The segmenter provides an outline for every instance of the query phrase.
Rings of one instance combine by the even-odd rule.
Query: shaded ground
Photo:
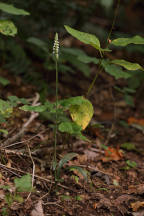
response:
[[[62,171],[61,176],[61,182],[56,185],[54,181],[54,176],[50,168],[53,155],[53,148],[54,138],[52,129],[48,126],[51,122],[35,118],[27,128],[24,134],[14,142],[7,142],[8,138],[11,138],[21,130],[23,124],[28,121],[30,114],[20,111],[16,109],[13,116],[9,119],[7,124],[1,125],[10,132],[8,137],[2,137],[1,145],[0,178],[0,185],[11,185],[12,188],[15,176],[19,177],[27,173],[32,173],[35,163],[35,178],[34,183],[35,191],[28,196],[29,192],[20,194],[26,200],[21,204],[14,202],[9,207],[4,200],[6,194],[6,190],[0,189],[0,208],[6,207],[8,214],[12,216],[21,215],[19,216],[28,215],[34,216],[49,215],[68,215],[78,216],[82,215],[117,216],[125,215],[144,216],[144,150],[143,145],[144,141],[143,130],[143,123],[136,119],[142,119],[143,101],[139,99],[135,100],[135,109],[126,105],[122,94],[113,89],[114,85],[123,85],[123,80],[115,81],[106,74],[102,74],[98,78],[89,98],[93,104],[95,112],[90,126],[85,130],[84,134],[89,138],[90,142],[77,140],[74,138],[68,138],[64,135],[59,134],[58,144],[57,148],[58,154],[58,159],[69,152],[75,152],[79,155],[68,163],[67,166],[76,165],[81,167],[89,172],[88,177],[88,182],[85,181],[80,173],[75,171]],[[81,74],[74,77],[60,77],[59,94],[61,99],[71,96],[84,95],[89,86],[90,80],[86,79]],[[24,84],[20,77],[15,77],[15,79],[5,71],[5,75],[12,81],[10,86],[2,90],[5,97],[11,94],[23,97],[34,98],[37,91],[35,86]],[[54,102],[55,98],[54,95],[50,95],[48,99]],[[96,73],[96,67],[92,67],[92,74]],[[54,82],[48,84],[54,88]],[[137,129],[135,123],[141,126]],[[125,143],[132,143],[133,145],[127,144],[121,145]],[[92,126],[96,124],[99,128]]]

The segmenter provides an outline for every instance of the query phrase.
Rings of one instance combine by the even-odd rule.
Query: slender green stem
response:
[[[98,67],[98,71],[95,76],[90,85],[86,94],[86,97],[88,97],[91,91],[91,90],[93,87],[99,74],[100,74],[102,70],[101,65],[102,60],[100,58],[99,66]]]
[[[57,147],[57,137],[58,123],[58,61],[56,57],[56,108],[55,123],[55,134],[53,135],[55,135],[54,150],[54,156],[55,170],[55,179],[56,177],[56,173],[57,175],[56,171],[57,171],[56,167],[57,161],[56,155],[57,151],[56,153]]]
[[[110,31],[109,32],[107,39],[107,44],[109,39],[110,39],[113,29],[115,25],[116,19],[117,17],[120,4],[120,0],[118,0],[118,2],[116,6],[113,20]]]
[[[86,94],[87,98],[88,97],[95,83],[97,78],[102,71],[102,67],[100,66],[102,66],[102,62],[103,56],[102,52],[100,50],[100,54],[101,58],[99,62],[98,72],[96,74],[90,85]],[[118,10],[120,5],[120,0],[118,0],[117,6],[116,7],[114,16],[111,28],[108,35],[107,42],[108,44],[108,40],[109,40],[113,30],[116,20],[118,14]]]

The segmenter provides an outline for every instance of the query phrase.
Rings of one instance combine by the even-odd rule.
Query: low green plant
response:
[[[20,178],[15,178],[14,180],[14,184],[12,188],[10,187],[12,186],[7,185],[3,185],[1,186],[0,184],[0,189],[3,189],[5,195],[4,197],[5,201],[5,204],[9,205],[7,206],[10,207],[13,203],[14,202],[23,203],[24,201],[23,197],[21,193],[24,192],[32,192],[33,188],[32,187],[32,178],[30,174],[26,174],[28,175],[25,175]],[[4,215],[8,215],[8,210],[6,206],[2,209],[1,210],[1,214]]]

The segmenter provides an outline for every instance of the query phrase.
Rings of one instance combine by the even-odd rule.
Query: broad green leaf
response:
[[[20,178],[15,178],[14,181],[16,189],[18,192],[31,192],[32,190],[32,178],[30,174],[26,174],[28,175],[25,175]]]
[[[133,44],[142,44],[140,45],[144,44],[144,38],[140,36],[136,35],[136,36],[129,38],[119,38],[112,40],[111,44],[115,45],[116,46],[127,46],[127,45],[132,43]]]
[[[15,36],[17,33],[17,29],[13,22],[9,20],[0,20],[0,33],[1,33],[7,36]]]
[[[63,122],[59,124],[58,128],[60,132],[63,132],[68,133],[72,135],[74,135],[75,133],[75,135],[80,133],[81,129],[81,127],[75,123],[74,122],[66,121],[67,122]]]
[[[102,60],[102,66],[107,73],[111,75],[116,79],[124,78],[125,79],[130,78],[132,75],[122,70],[122,68],[116,65],[110,64],[111,63],[107,60]]]
[[[0,76],[0,83],[4,86],[8,85],[10,82],[10,81]]]
[[[132,63],[122,59],[115,59],[117,60],[112,60],[111,63],[122,66],[123,67],[128,70],[144,70],[144,68],[143,68],[137,63]]]
[[[43,105],[37,106],[33,106],[25,105],[19,108],[22,110],[27,111],[33,112],[31,111],[36,112],[42,112],[46,111],[47,107]]]
[[[64,107],[68,108],[72,105],[78,105],[82,104],[84,99],[83,96],[75,96],[77,97],[72,97],[67,99],[61,100],[59,102],[60,105]]]
[[[47,43],[40,39],[35,37],[29,37],[27,40],[27,42],[31,43],[37,46],[47,53],[49,52],[48,48]]]
[[[84,43],[90,45],[100,51],[111,51],[108,49],[102,49],[100,46],[100,42],[99,40],[95,35],[79,31],[70,27],[66,25],[64,26],[68,33],[71,34],[71,35],[79,40]]]
[[[94,112],[93,107],[90,101],[84,98],[83,97],[83,102],[79,105],[71,105],[69,110],[73,121],[77,124],[82,127],[83,131],[86,128],[90,121],[92,117]]]
[[[71,171],[75,171],[75,170],[79,172],[84,178],[87,182],[87,171],[84,169],[80,167],[76,166],[70,166],[68,169]]]
[[[0,2],[0,10],[1,10],[7,13],[15,15],[30,15],[30,13],[22,9],[19,9],[10,4],[8,4]]]

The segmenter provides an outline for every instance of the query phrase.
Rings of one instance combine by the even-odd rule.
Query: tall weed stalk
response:
[[[53,53],[55,58],[56,74],[56,105],[55,110],[56,108],[55,117],[55,123],[54,138],[55,139],[54,142],[54,155],[53,164],[53,168],[55,172],[55,180],[57,176],[57,168],[56,170],[57,164],[57,151],[56,153],[57,147],[57,139],[58,123],[58,67],[59,51],[59,46],[58,35],[56,32],[55,37],[55,39],[53,49]]]

